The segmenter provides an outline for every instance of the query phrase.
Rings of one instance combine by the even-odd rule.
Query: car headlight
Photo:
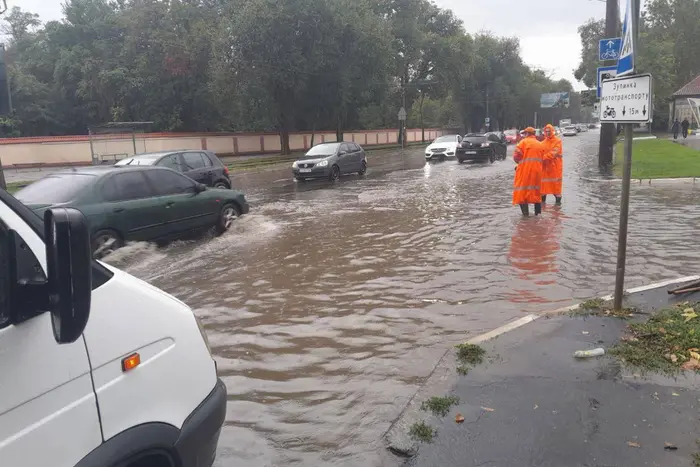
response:
[[[328,160],[322,160],[315,165],[318,167],[327,167],[328,165]]]
[[[489,147],[489,143],[483,143],[482,142],[481,147]]]
[[[298,166],[298,165],[297,161],[294,161],[292,165],[293,166],[291,167],[296,169]]]

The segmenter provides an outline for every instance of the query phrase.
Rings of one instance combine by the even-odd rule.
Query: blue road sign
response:
[[[610,38],[606,39],[599,40],[599,61],[615,60],[619,59],[621,45],[622,43],[622,38]]]
[[[601,96],[601,82],[608,79],[615,78],[617,74],[617,66],[608,66],[606,67],[598,67],[597,72],[597,96],[600,100]]]
[[[635,25],[634,6],[632,0],[627,0],[627,7],[623,24],[622,44],[620,50],[617,68],[617,76],[619,77],[635,72],[634,45]]]

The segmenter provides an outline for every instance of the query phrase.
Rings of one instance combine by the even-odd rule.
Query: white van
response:
[[[0,467],[211,467],[226,411],[226,388],[217,375],[205,333],[190,308],[166,293],[123,272],[92,260],[88,229],[84,215],[75,209],[55,208],[47,211],[43,221],[2,189],[0,194]]]

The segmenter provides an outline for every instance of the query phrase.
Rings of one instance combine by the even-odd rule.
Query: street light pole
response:
[[[612,165],[613,161],[613,148],[616,137],[616,132],[615,125],[611,123],[602,123],[600,133],[598,159],[599,167],[604,167]],[[606,22],[605,33],[607,38],[617,37],[619,20],[618,7],[618,0],[606,0]],[[605,66],[612,66],[616,64],[614,60],[605,62]]]

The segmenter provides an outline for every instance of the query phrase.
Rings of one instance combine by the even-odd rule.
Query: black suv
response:
[[[213,152],[205,150],[180,150],[176,151],[166,151],[140,154],[122,159],[114,165],[119,166],[146,165],[152,166],[165,167],[178,171],[196,181],[210,187],[231,189],[231,184],[228,169]]]
[[[502,160],[506,159],[507,153],[507,143],[504,136],[492,132],[483,134],[479,133],[472,133],[465,135],[456,151],[456,156],[459,163],[469,160],[470,161],[490,162],[492,163],[496,160]]]

